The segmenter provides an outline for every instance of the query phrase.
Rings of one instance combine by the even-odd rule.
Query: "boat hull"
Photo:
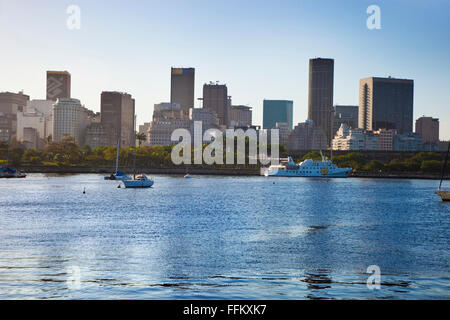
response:
[[[326,174],[316,173],[306,174],[300,171],[290,170],[273,170],[275,171],[267,170],[264,174],[265,176],[269,177],[307,177],[330,178],[344,178],[348,177],[348,176],[351,171],[351,169],[347,170],[343,169],[335,172],[329,172]]]
[[[155,181],[149,180],[143,180],[145,181],[137,180],[123,180],[123,182],[125,186],[125,188],[149,188],[153,186],[154,182]]]
[[[450,192],[448,191],[436,191],[436,194],[439,194],[442,200],[442,201],[446,202],[450,202]]]

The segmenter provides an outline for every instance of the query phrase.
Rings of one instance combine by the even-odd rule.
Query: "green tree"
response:
[[[142,142],[147,140],[147,138],[145,134],[146,133],[140,133],[136,134],[136,139],[138,140],[139,146],[140,147],[142,143]]]
[[[443,162],[442,161],[434,160],[426,160],[424,161],[423,161],[420,168],[422,172],[427,173],[437,173],[441,172],[443,166]]]

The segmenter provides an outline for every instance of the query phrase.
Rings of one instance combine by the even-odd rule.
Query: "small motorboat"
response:
[[[23,172],[12,168],[1,166],[0,167],[0,178],[26,178],[27,175]]]
[[[124,184],[126,189],[127,188],[149,188],[153,186],[154,182],[152,179],[148,178],[147,177],[145,174],[140,174],[136,176],[134,177],[136,178],[129,180],[124,180],[122,181]]]
[[[183,177],[187,179],[191,178],[192,177],[188,174],[190,173],[188,173]]]

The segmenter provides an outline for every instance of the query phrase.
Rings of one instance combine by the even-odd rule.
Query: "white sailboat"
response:
[[[144,174],[143,173],[136,175],[136,132],[135,130],[134,145],[134,152],[133,171],[134,169],[133,179],[125,180],[121,181],[125,184],[125,188],[148,188],[152,187],[154,183],[153,179],[149,178]]]
[[[450,141],[448,147],[448,148],[446,156],[442,170],[441,178],[439,186],[437,191],[434,192],[440,196],[443,202],[450,202],[450,191],[445,191],[441,190],[442,184],[445,174],[446,168],[448,161],[449,154],[450,150]]]

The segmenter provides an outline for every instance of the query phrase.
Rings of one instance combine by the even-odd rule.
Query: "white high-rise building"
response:
[[[352,129],[347,126],[347,124],[343,123],[337,132],[335,136],[332,141],[333,150],[379,150],[379,136],[375,134],[367,134],[361,129]]]
[[[65,137],[73,137],[78,146],[82,146],[84,142],[86,128],[89,123],[88,118],[89,114],[87,109],[82,106],[79,100],[75,99],[58,99],[53,108],[53,141],[58,142]]]

